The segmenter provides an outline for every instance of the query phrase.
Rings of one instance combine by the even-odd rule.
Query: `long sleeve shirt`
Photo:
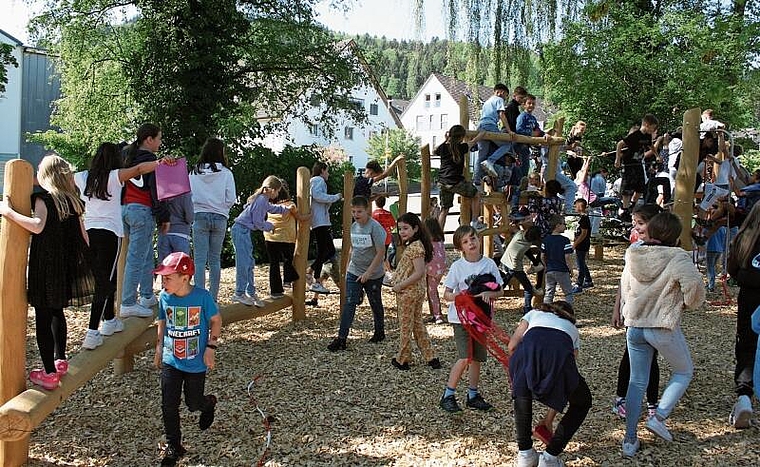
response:
[[[518,116],[517,120],[515,132],[522,135],[529,136],[533,136],[533,131],[538,128],[539,131],[539,136],[543,136],[544,132],[540,128],[536,119],[531,113],[523,112]]]
[[[259,230],[269,232],[274,228],[273,224],[267,220],[267,213],[278,214],[283,214],[289,211],[285,205],[272,205],[266,195],[261,194],[256,197],[252,203],[247,204],[245,208],[235,220],[235,222],[251,230]]]
[[[335,194],[332,195],[327,193],[327,185],[325,179],[320,176],[311,177],[310,184],[310,190],[312,205],[312,229],[318,227],[331,225],[329,211],[331,204],[341,199],[341,194]]]

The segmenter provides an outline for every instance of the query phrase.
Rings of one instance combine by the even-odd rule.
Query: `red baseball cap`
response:
[[[153,274],[163,275],[167,275],[175,273],[179,273],[185,275],[194,275],[195,269],[193,260],[190,256],[183,252],[174,252],[165,257],[160,266],[153,270]]]

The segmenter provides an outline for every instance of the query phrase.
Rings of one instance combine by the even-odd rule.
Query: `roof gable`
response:
[[[11,45],[19,46],[23,45],[23,42],[22,42],[5,31],[1,29],[0,30],[0,35],[1,35],[5,37],[10,41],[13,43]]]

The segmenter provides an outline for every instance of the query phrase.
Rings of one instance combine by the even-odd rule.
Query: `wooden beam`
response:
[[[696,181],[696,169],[698,164],[700,140],[699,135],[699,128],[701,120],[701,108],[691,108],[684,113],[683,124],[683,148],[678,171],[676,176],[673,212],[681,220],[682,230],[680,239],[682,247],[688,251],[692,251],[691,225],[693,213],[694,197],[694,188]]]
[[[408,180],[407,173],[406,162],[403,157],[399,162],[397,166],[397,172],[399,187],[399,215],[403,214],[408,212]],[[371,211],[371,205],[370,208]]]
[[[556,177],[557,169],[559,162],[559,144],[554,144],[550,146],[548,154],[548,166],[545,172],[545,180],[554,180]],[[564,144],[564,140],[561,136],[564,124],[564,117],[555,120],[553,128],[555,133],[555,138],[561,140]]]
[[[423,222],[428,218],[430,211],[431,183],[431,172],[430,149],[429,145],[425,145],[420,148],[421,158],[421,218]]]
[[[340,310],[338,310],[338,317],[343,310],[346,300],[346,292],[345,281],[349,259],[349,255],[351,242],[350,229],[353,221],[351,213],[351,200],[353,193],[355,182],[353,173],[350,171],[344,172],[343,195],[342,244],[341,247],[341,272],[340,300]]]
[[[123,286],[123,281],[127,255],[129,244],[129,236],[125,235],[122,239],[121,246],[117,263],[117,288],[114,299],[114,307],[118,314],[120,308]],[[118,375],[122,375],[133,371],[134,365],[134,355],[121,352],[114,361],[114,374]]]
[[[0,405],[11,400],[26,389],[26,338],[27,314],[26,273],[30,232],[10,220],[3,220],[0,230]],[[34,171],[32,165],[21,159],[7,161],[5,166],[3,199],[12,201],[13,209],[26,216],[31,216],[31,199],[33,176]],[[19,466],[27,463],[29,444],[29,432],[22,432],[12,439],[0,442],[0,466]]]
[[[513,134],[498,132],[485,132],[483,138],[487,140],[498,141],[514,142],[532,145],[543,146],[563,145],[565,141],[563,138],[557,136],[541,137],[536,137],[521,135],[514,133]],[[466,136],[471,139],[480,133],[476,130],[466,130]],[[561,127],[559,133],[561,135]],[[564,117],[561,118],[564,122]]]
[[[305,272],[307,268],[307,262],[309,245],[311,218],[308,221],[298,222],[298,228],[293,263],[294,268],[299,274],[299,279],[292,283],[292,292],[293,300],[292,317],[293,321],[299,321],[305,319],[305,290],[306,292]],[[311,213],[310,198],[310,177],[311,173],[309,169],[305,167],[299,167],[297,171],[296,184],[296,202],[299,214],[304,214]]]
[[[472,219],[471,211],[472,199],[460,196],[460,225],[469,225]],[[469,128],[470,121],[469,112],[469,102],[466,96],[462,95],[459,102],[460,118],[460,125],[464,127],[467,131]],[[468,182],[472,180],[469,168],[471,157],[469,152],[465,157],[465,160],[463,172],[464,179]]]
[[[479,233],[483,241],[483,255],[492,259],[494,251],[492,234],[493,236],[494,212],[493,204],[483,204],[483,211],[484,221],[488,228]]]

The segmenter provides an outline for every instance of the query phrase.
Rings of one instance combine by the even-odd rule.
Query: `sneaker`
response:
[[[548,446],[553,436],[553,432],[546,425],[540,424],[535,426],[532,433],[535,438],[543,442],[547,446]]]
[[[615,401],[613,405],[612,412],[620,417],[620,418],[625,419],[626,417],[626,412],[625,399],[618,397]]]
[[[59,376],[63,376],[67,373],[69,368],[69,364],[67,360],[63,359],[58,359],[54,362],[56,369],[56,371]]]
[[[386,339],[384,338],[386,337],[384,333],[381,333],[375,332],[371,338],[370,337],[369,342],[373,343],[377,343],[381,342]]]
[[[490,411],[494,407],[485,401],[479,393],[475,397],[471,398],[468,395],[466,405],[469,408],[482,411]]]
[[[583,287],[584,290],[589,289],[595,288],[593,283],[584,283],[582,287]]]
[[[110,336],[116,333],[123,331],[124,325],[122,321],[117,318],[112,319],[104,321],[101,327],[100,334],[103,336]]]
[[[393,275],[390,271],[386,271],[384,275],[382,284],[385,286],[392,287],[393,285]]]
[[[60,375],[57,373],[46,373],[44,369],[37,369],[31,371],[29,375],[30,381],[34,384],[40,386],[44,389],[49,390],[54,390],[60,386]]]
[[[447,322],[441,317],[437,317],[439,318],[435,318],[435,324],[444,324]]]
[[[537,467],[539,460],[539,454],[532,447],[530,450],[518,451],[518,453],[514,465],[516,467]]]
[[[457,413],[462,411],[461,407],[458,404],[454,395],[450,395],[442,398],[439,403],[440,408],[450,413]]]
[[[316,282],[310,287],[311,291],[325,294],[329,294],[330,290],[326,288],[323,284]]]
[[[651,418],[656,416],[656,414],[657,404],[647,404],[647,418]]]
[[[546,291],[542,288],[535,288],[534,291],[534,295],[539,296],[544,296],[545,292]]]
[[[158,300],[155,294],[148,298],[140,297],[139,302],[140,305],[146,308],[150,308],[157,305],[158,304]]]
[[[540,264],[536,265],[531,265],[528,270],[527,273],[530,274],[534,274],[540,272],[544,270],[544,268],[543,264]]]
[[[152,309],[144,307],[138,303],[133,305],[121,305],[119,314],[121,318],[135,317],[144,318],[154,318],[154,313]]]
[[[552,456],[545,452],[539,457],[538,467],[562,467],[566,464],[557,456]]]
[[[292,282],[284,282],[283,285],[284,288],[288,289],[292,289]]]
[[[231,301],[234,303],[238,303],[242,304],[246,306],[250,306],[254,305],[254,303],[250,296],[244,295],[235,294],[231,297]]]
[[[181,457],[183,457],[187,452],[185,448],[180,445],[176,447],[170,444],[166,448],[164,454],[164,458],[162,459],[161,466],[175,466]]]
[[[430,367],[437,370],[437,369],[441,369],[442,366],[440,360],[437,358],[433,358],[427,363]]]
[[[670,442],[674,441],[672,435],[669,431],[665,425],[664,421],[659,420],[657,417],[652,417],[647,420],[646,425],[647,430],[648,430],[661,438],[666,441]]]
[[[573,287],[571,291],[571,294],[579,294],[583,292],[583,288],[581,286],[577,285]]]
[[[480,162],[480,164],[481,168],[486,172],[493,177],[497,177],[498,175],[496,171],[495,167],[493,163],[487,160]]]
[[[640,447],[640,442],[637,438],[633,443],[624,440],[622,444],[622,456],[625,458],[633,458],[639,449]]]
[[[340,350],[346,350],[346,339],[337,337],[330,343],[327,347],[328,350],[334,352]]]
[[[399,370],[407,371],[411,368],[410,367],[408,362],[402,363],[404,364],[398,362],[396,358],[392,358],[391,362],[394,367]]]
[[[318,300],[316,299],[312,299],[304,302],[305,305],[308,306],[318,306]]]
[[[283,293],[272,293],[269,298],[271,299],[269,300],[274,300],[279,299],[285,297],[285,294]]]
[[[749,396],[743,395],[738,397],[737,401],[734,405],[729,418],[729,424],[738,429],[745,429],[750,427],[751,422],[751,418],[753,411],[751,401]]]
[[[200,430],[205,430],[209,428],[212,424],[214,420],[215,412],[215,407],[217,403],[217,398],[213,395],[207,395],[206,398],[209,404],[209,408],[201,413],[199,420],[199,426]]]
[[[94,330],[88,330],[85,338],[81,348],[88,350],[93,350],[99,346],[103,344],[103,337],[98,331]]]
[[[257,295],[254,293],[253,295],[247,294],[246,295],[247,297],[255,307],[260,308],[265,306],[265,302],[259,299]]]
[[[488,227],[486,224],[479,220],[475,220],[470,222],[470,226],[474,228],[477,231],[479,231],[487,229]]]
[[[305,277],[306,284],[310,286],[315,282],[313,274],[309,273],[307,273]]]

